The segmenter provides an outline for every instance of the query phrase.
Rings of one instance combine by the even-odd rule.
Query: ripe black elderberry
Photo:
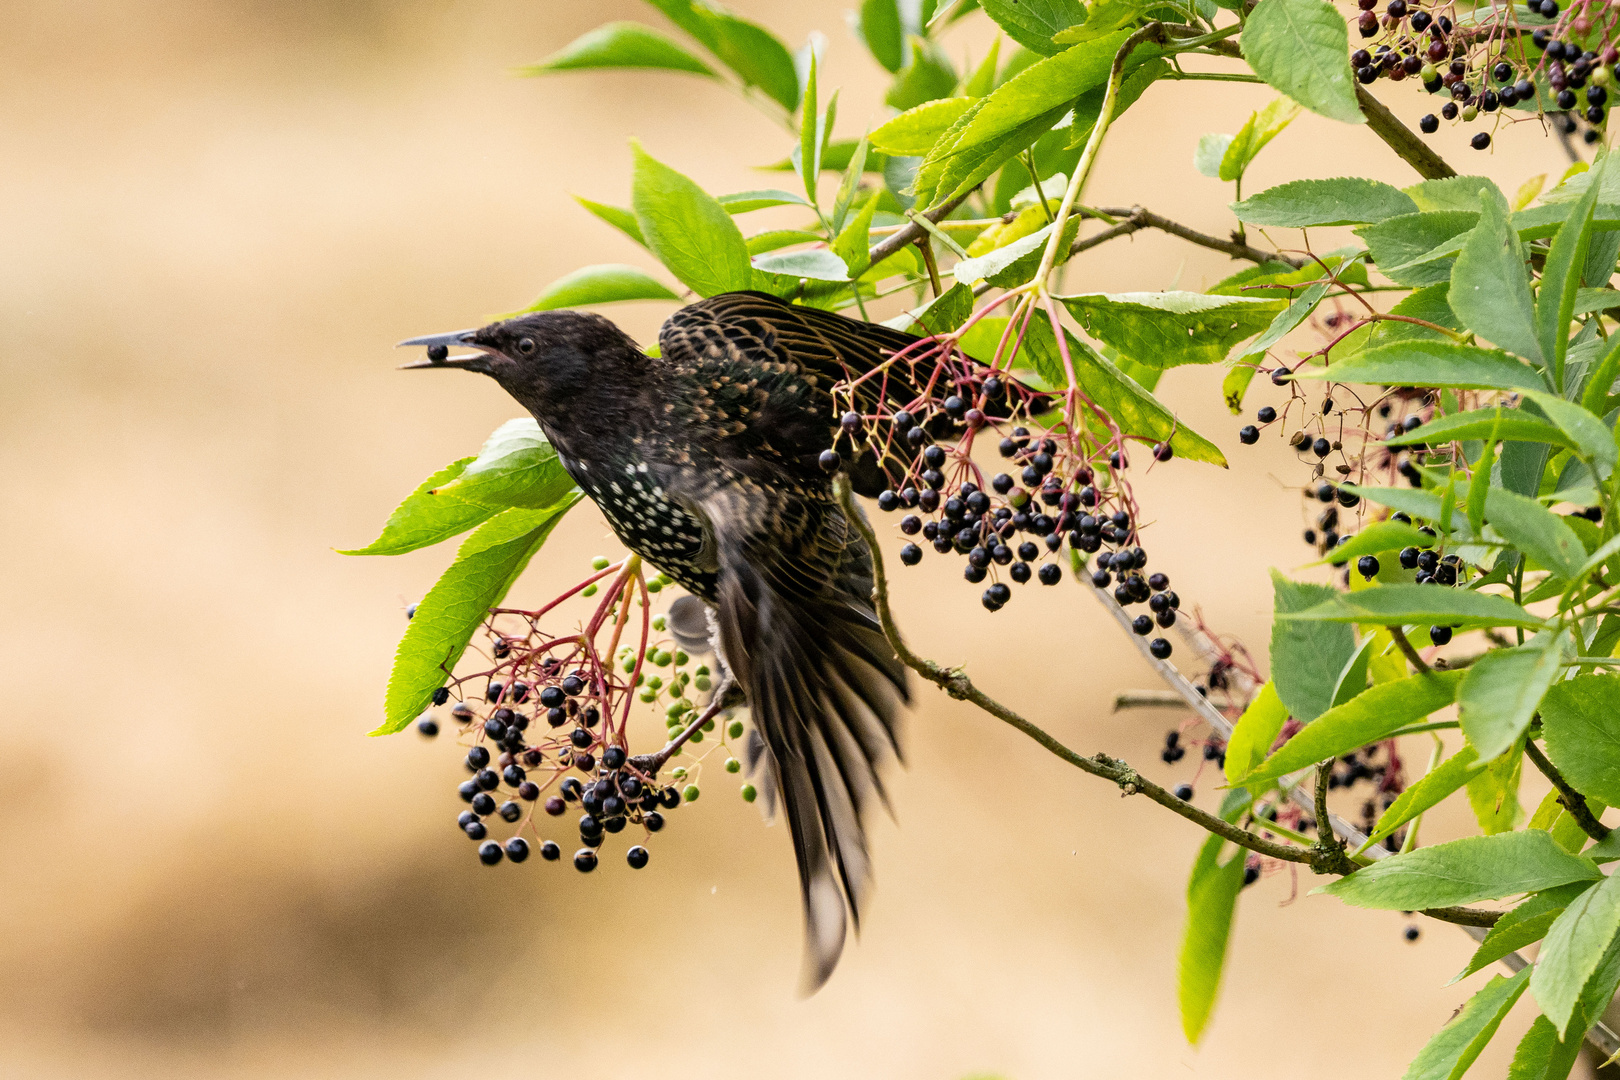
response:
[[[501,845],[493,841],[488,841],[479,846],[479,860],[485,865],[494,866],[502,860],[503,852]]]
[[[1041,565],[1036,574],[1043,585],[1057,585],[1061,581],[1062,573],[1061,569],[1056,563],[1046,563]]]
[[[649,851],[644,847],[637,845],[627,850],[626,859],[631,868],[639,870],[645,867],[649,860]]]
[[[1194,792],[1192,785],[1184,783],[1177,786],[1173,791],[1174,796],[1183,801],[1188,801],[1192,799]]]
[[[1357,570],[1366,580],[1370,580],[1378,574],[1380,566],[1377,558],[1371,555],[1367,555],[1359,558],[1357,562]]]
[[[1149,648],[1151,655],[1158,659],[1162,660],[1166,659],[1172,654],[1172,648],[1170,642],[1164,638],[1160,637],[1152,640],[1149,644]]]
[[[494,798],[486,791],[480,791],[471,801],[473,811],[481,816],[487,816],[495,812],[496,806]]]
[[[1451,640],[1452,634],[1452,628],[1448,626],[1438,626],[1430,626],[1429,635],[1432,643],[1437,646],[1442,646],[1446,644]]]
[[[541,857],[547,861],[556,861],[560,858],[561,850],[559,846],[554,841],[546,840],[541,846],[540,851]]]
[[[1247,425],[1240,429],[1239,438],[1240,442],[1246,445],[1251,445],[1257,443],[1260,435],[1258,428],[1252,425]]]
[[[1145,636],[1150,633],[1153,627],[1153,619],[1148,615],[1139,615],[1132,622],[1132,628],[1135,633],[1141,636]]]
[[[439,726],[436,720],[428,716],[424,716],[418,721],[416,726],[419,733],[426,738],[434,738],[439,732]]]
[[[487,834],[487,830],[483,822],[475,818],[462,826],[464,832],[474,841],[482,840]]]
[[[582,873],[592,872],[596,867],[598,862],[597,852],[587,846],[578,850],[574,857],[574,867]]]

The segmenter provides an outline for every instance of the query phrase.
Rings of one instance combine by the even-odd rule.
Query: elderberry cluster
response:
[[[1357,28],[1367,44],[1351,53],[1350,63],[1359,82],[1418,80],[1430,94],[1449,94],[1439,113],[1422,116],[1419,128],[1428,135],[1438,131],[1441,119],[1468,123],[1516,107],[1540,113],[1554,113],[1565,134],[1574,134],[1584,120],[1587,143],[1601,140],[1619,51],[1613,44],[1617,22],[1607,6],[1591,0],[1576,0],[1565,9],[1555,0],[1530,0],[1528,14],[1553,23],[1526,33],[1510,5],[1497,0],[1479,12],[1466,29],[1459,29],[1439,9],[1452,7],[1449,2],[1420,3],[1416,0],[1388,0],[1380,16],[1378,0],[1358,0]],[[1480,130],[1470,139],[1473,148],[1483,150],[1491,146],[1492,133]]]
[[[711,673],[676,645],[650,636],[667,629],[667,616],[636,613],[628,576],[619,574],[584,631],[554,638],[538,631],[538,613],[496,611],[484,628],[493,670],[455,678],[432,694],[432,708],[418,719],[417,730],[428,739],[440,734],[439,708],[449,704],[448,717],[465,749],[464,765],[470,775],[457,789],[466,806],[457,825],[477,844],[482,863],[524,862],[536,843],[545,861],[562,858],[560,843],[540,836],[547,819],[576,812],[580,845],[572,860],[582,873],[595,869],[605,837],[638,825],[646,838],[664,828],[666,812],[699,797],[699,789],[685,765],[671,770],[677,786],[660,783],[657,775],[662,762],[716,729],[716,719],[702,716],[687,694],[711,690]],[[685,740],[650,759],[629,756],[626,724],[633,699],[663,709],[671,738]],[[608,559],[595,559],[591,583],[573,590],[587,596],[600,591],[595,582],[614,573]],[[609,651],[593,637],[599,633],[616,644],[632,633],[640,644],[617,649],[612,663],[597,659]],[[626,862],[637,870],[649,864],[648,849],[638,843],[626,850]],[[721,748],[743,734],[743,724],[734,720],[720,734]],[[503,824],[516,828],[502,843],[489,835]],[[656,578],[645,581],[649,594],[667,584]],[[514,616],[524,620],[515,633],[503,629]],[[740,762],[728,757],[726,771],[740,772]],[[752,801],[756,792],[744,784],[743,799]]]

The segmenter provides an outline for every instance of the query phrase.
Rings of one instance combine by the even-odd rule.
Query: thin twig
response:
[[[1088,247],[1112,238],[1147,228],[1153,228],[1204,247],[1259,264],[1277,262],[1300,268],[1309,262],[1308,258],[1266,251],[1235,240],[1225,240],[1193,229],[1139,206],[1124,208],[1097,208],[1079,211],[1086,216],[1101,220],[1124,219],[1119,226],[1093,237],[1078,241],[1070,250],[1071,256]]]
[[[883,561],[875,532],[855,501],[847,478],[841,474],[834,481],[836,494],[846,516],[868,545],[873,570],[873,602],[885,637],[902,663],[958,700],[966,700],[1030,737],[1053,755],[1087,773],[1114,782],[1125,795],[1141,794],[1210,832],[1247,849],[1272,858],[1306,865],[1319,874],[1347,874],[1356,868],[1341,846],[1319,845],[1315,848],[1302,848],[1270,841],[1219,817],[1207,813],[1146,778],[1124,762],[1102,753],[1089,757],[1078,754],[1031,721],[979,690],[962,670],[945,668],[913,652],[902,638],[893,619]],[[1493,925],[1500,913],[1468,908],[1434,908],[1422,912],[1440,920],[1476,926]],[[1335,820],[1323,811],[1317,820]],[[1230,724],[1222,718],[1224,731],[1230,733]]]
[[[1139,708],[1179,708],[1185,706],[1180,696],[1172,691],[1123,691],[1115,696],[1112,710],[1116,712],[1126,709]]]
[[[1400,626],[1392,625],[1387,628],[1396,644],[1408,660],[1419,671],[1426,674],[1433,670],[1422,659],[1405,635],[1404,631]]]
[[[1525,743],[1525,753],[1557,790],[1559,802],[1589,837],[1598,842],[1607,838],[1611,830],[1594,816],[1584,796],[1570,786],[1560,772],[1533,740],[1527,739]]]
[[[870,248],[868,254],[868,268],[888,258],[927,234],[923,227],[913,221]],[[974,188],[951,197],[941,205],[921,215],[936,223],[950,213],[968,197]]]

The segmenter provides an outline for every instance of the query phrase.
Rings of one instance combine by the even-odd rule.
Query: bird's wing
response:
[[[938,350],[911,347],[919,341],[914,336],[833,313],[794,305],[764,293],[738,292],[717,295],[684,307],[668,318],[659,335],[663,360],[684,376],[680,383],[701,388],[702,397],[690,406],[719,423],[734,439],[750,446],[749,453],[790,458],[811,469],[817,454],[833,445],[838,413],[852,406],[866,416],[913,408],[925,395],[940,366]],[[886,457],[887,475],[871,450],[840,444],[856,491],[874,496],[906,471],[900,447]],[[833,388],[877,371],[835,399]],[[898,361],[894,354],[909,349]]]
[[[872,570],[869,549],[825,490],[763,485],[746,478],[714,488],[702,506],[715,532],[720,563],[716,621],[722,658],[745,690],[756,728],[770,753],[760,779],[773,785],[792,834],[800,874],[807,929],[806,989],[819,988],[837,963],[845,935],[846,905],[856,925],[871,882],[862,816],[872,797],[885,798],[878,768],[891,755],[899,755],[897,728],[900,706],[908,697],[906,673],[884,636],[871,603]]]

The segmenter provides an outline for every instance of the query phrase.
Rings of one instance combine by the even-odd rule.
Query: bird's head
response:
[[[406,370],[457,369],[487,374],[538,417],[569,407],[573,402],[623,377],[631,377],[646,361],[638,346],[611,321],[592,313],[562,310],[533,313],[493,323],[482,328],[416,337],[399,345],[427,347],[427,360],[405,365]],[[450,355],[451,350],[472,349],[471,353]]]

